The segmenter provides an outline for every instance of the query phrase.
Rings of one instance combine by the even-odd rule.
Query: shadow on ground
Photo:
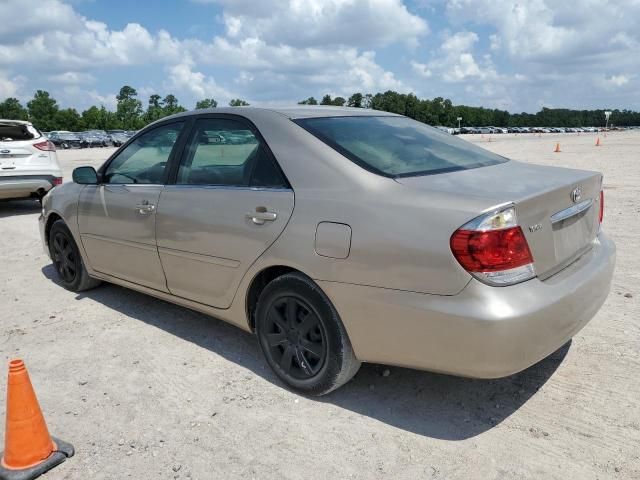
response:
[[[526,403],[553,374],[569,351],[570,341],[552,355],[521,373],[497,380],[476,380],[401,368],[370,364],[365,364],[351,382],[329,395],[316,400],[322,403],[330,403],[407,431],[434,438],[449,440],[461,440],[476,436],[499,424]],[[282,386],[276,376],[267,368],[254,336],[214,318],[114,285],[104,283],[101,287],[79,294],[77,300],[89,298],[123,314],[144,322],[222,356],[250,370],[276,385]],[[53,265],[43,267],[44,276],[58,283]],[[383,373],[388,367],[391,375],[384,377]]]
[[[37,200],[27,199],[29,200],[4,200],[0,201],[0,218],[3,218],[16,216],[40,213],[42,208],[40,204]]]

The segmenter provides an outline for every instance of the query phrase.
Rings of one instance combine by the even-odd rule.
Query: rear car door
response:
[[[175,295],[219,308],[229,307],[240,282],[249,267],[277,238],[286,226],[294,208],[294,195],[275,159],[257,130],[244,118],[233,115],[199,117],[194,125],[175,175],[175,182],[166,186],[161,195],[158,208],[156,226],[158,249],[170,292]]]
[[[155,235],[157,203],[167,177],[167,166],[174,154],[184,122],[175,122],[159,126],[137,137],[114,157],[101,171],[101,184],[85,186],[79,197],[78,219],[81,241],[87,253],[90,266],[97,271],[157,290],[167,291],[166,282],[158,254]]]

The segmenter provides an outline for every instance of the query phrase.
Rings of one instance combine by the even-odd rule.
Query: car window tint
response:
[[[178,171],[177,184],[279,187],[285,185],[282,176],[267,154],[259,140],[247,126],[241,122],[229,119],[203,119],[196,122],[189,144]]]
[[[104,175],[104,183],[117,184],[157,184],[162,183],[165,168],[174,145],[183,126],[183,121],[159,127],[141,135],[120,152],[116,158],[108,165]]]
[[[347,116],[300,119],[295,121],[301,126],[357,164],[373,172],[393,177],[430,174],[481,167],[503,163],[506,159],[459,138],[405,117],[379,116]]]

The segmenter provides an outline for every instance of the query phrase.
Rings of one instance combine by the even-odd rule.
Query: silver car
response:
[[[112,155],[97,172],[91,167],[76,168],[73,182],[58,187],[45,197],[40,225],[45,248],[50,254],[63,286],[75,292],[97,286],[100,281],[112,282],[219,318],[255,333],[269,365],[288,386],[309,394],[326,394],[351,379],[362,362],[375,362],[481,378],[502,377],[522,370],[560,348],[594,316],[609,293],[615,259],[615,246],[601,229],[603,207],[601,173],[525,164],[509,160],[406,117],[373,110],[326,107],[291,108],[223,108],[178,114],[148,126]]]

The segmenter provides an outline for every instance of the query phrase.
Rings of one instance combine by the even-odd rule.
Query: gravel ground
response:
[[[24,358],[52,433],[76,445],[76,456],[46,475],[48,479],[198,478],[295,479],[537,478],[564,479],[640,478],[640,314],[640,133],[611,133],[595,148],[595,134],[569,135],[467,137],[491,150],[523,161],[599,170],[605,172],[606,210],[604,226],[618,244],[618,263],[611,295],[595,319],[564,348],[522,373],[501,380],[481,381],[376,365],[365,365],[351,383],[323,399],[308,399],[285,390],[263,362],[255,338],[220,321],[110,284],[79,295],[60,288],[40,242],[37,225],[39,208],[31,202],[0,203],[0,359]],[[109,155],[106,149],[58,152],[68,180],[73,167],[87,163],[97,165]],[[557,141],[563,152],[552,153]]]

